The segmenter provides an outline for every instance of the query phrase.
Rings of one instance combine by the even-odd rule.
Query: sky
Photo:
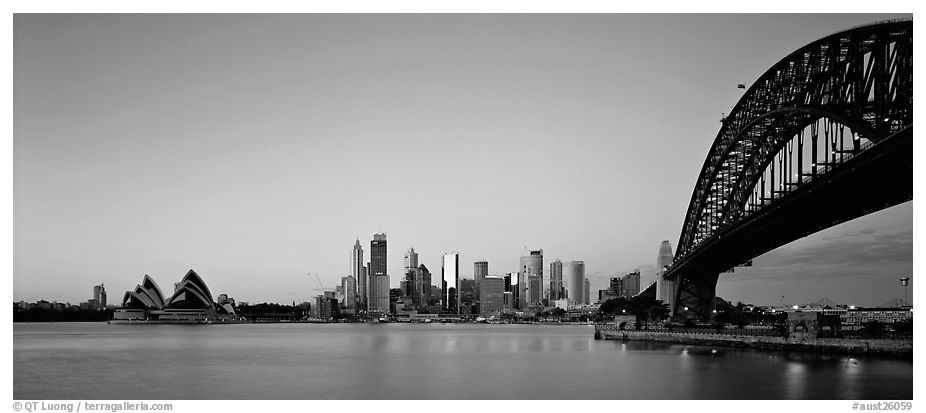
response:
[[[544,249],[545,276],[552,260],[584,260],[593,292],[607,287],[608,278],[640,268],[644,286],[654,280],[658,244],[667,238],[675,248],[694,185],[720,123],[744,92],[735,85],[751,82],[788,53],[819,38],[853,26],[906,15],[566,15],[20,15],[14,15],[13,299],[79,303],[92,297],[92,286],[103,282],[113,303],[149,274],[165,289],[194,268],[213,290],[247,302],[302,302],[320,293],[316,275],[328,289],[350,272],[350,249],[359,238],[368,258],[373,233],[387,233],[390,283],[398,287],[405,251],[413,246],[438,280],[443,252],[460,252],[463,276],[472,277],[473,261],[488,260],[490,273],[514,272],[525,250]],[[824,297],[845,304],[878,305],[902,295],[898,278],[913,274],[913,208],[912,201],[829,229],[757,257],[754,266],[720,276],[719,297],[758,304],[807,303]]]

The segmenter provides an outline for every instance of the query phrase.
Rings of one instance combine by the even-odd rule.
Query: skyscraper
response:
[[[623,277],[616,276],[610,278],[609,290],[613,296],[617,297],[624,297]]]
[[[669,302],[670,287],[671,281],[664,280],[662,277],[665,271],[665,267],[671,264],[673,260],[672,246],[669,240],[663,240],[660,245],[656,265],[657,271],[656,275],[657,289],[657,299],[661,300],[665,303]],[[674,287],[670,289],[674,291]]]
[[[565,298],[565,292],[562,275],[563,275],[563,264],[558,258],[550,264],[550,292],[549,297],[551,302]]]
[[[442,278],[442,308],[444,312],[455,314],[459,314],[459,302],[458,298],[459,286],[459,254],[454,252],[443,255]]]
[[[517,271],[512,273],[509,273],[504,276],[504,280],[505,308],[512,309],[519,308],[519,297],[520,289],[518,281],[518,275]]]
[[[357,282],[359,309],[366,309],[368,283],[364,265],[363,250],[358,237],[353,247],[351,255],[351,274]]]
[[[565,268],[568,282],[568,293],[570,301],[576,305],[582,305],[585,301],[585,283],[585,272],[584,261],[571,261],[566,264]]]
[[[344,295],[344,299],[343,303],[345,308],[355,308],[357,299],[357,289],[356,280],[353,276],[349,275],[341,278],[341,288]]]
[[[587,277],[584,281],[584,304],[589,306],[590,302],[590,281]]]
[[[414,248],[410,248],[406,253],[404,259],[405,266],[404,271],[404,276],[400,284],[400,288],[403,292],[404,296],[409,297],[413,297],[415,294],[414,290],[415,284],[415,276],[418,266],[418,253],[415,252]]]
[[[460,312],[460,314],[475,314],[476,294],[476,285],[475,280],[461,277],[459,284],[458,297]]]
[[[628,298],[639,294],[640,290],[640,279],[641,275],[638,268],[623,277],[623,286],[624,290],[623,295]]]
[[[543,280],[543,249],[530,251],[529,255],[521,256],[520,260],[519,281],[520,294],[519,301],[519,309],[527,309],[531,306],[541,305],[541,300],[543,296],[542,286]],[[539,277],[540,287],[533,289],[536,291],[529,292],[530,286],[530,275],[535,275]]]
[[[387,247],[386,234],[382,233],[375,233],[371,242],[370,263],[370,276],[382,276],[387,274]]]
[[[480,280],[488,275],[488,261],[475,261],[474,264],[474,278],[478,284]]]
[[[431,274],[424,264],[420,264],[415,272],[414,286],[412,288],[413,292],[412,297],[412,301],[415,306],[426,306],[428,300],[431,296]]]
[[[406,272],[413,271],[418,268],[418,254],[412,246],[406,253],[404,257],[404,267]]]
[[[389,306],[390,300],[389,278],[387,274],[380,276],[370,276],[370,293],[369,312],[374,313],[388,313],[390,308]]]
[[[474,264],[474,278],[476,285],[476,296],[477,302],[480,298],[480,288],[479,286],[482,279],[488,275],[488,261],[475,261]]]
[[[480,314],[487,317],[497,313],[504,309],[505,284],[505,279],[498,276],[485,276],[479,285],[481,301],[480,302]]]
[[[97,307],[93,309],[105,309],[107,304],[107,298],[105,288],[103,284],[101,284],[93,287],[93,298],[95,301]]]
[[[358,284],[363,287],[363,294],[357,293],[361,296],[358,298],[361,304],[360,307],[361,310],[367,310],[369,306],[370,288],[369,266],[369,262],[361,268],[361,282]],[[358,286],[358,290],[360,289]]]
[[[387,273],[387,247],[386,234],[382,233],[376,233],[371,241],[369,279],[369,301],[368,305],[369,311],[374,312],[389,313],[389,277]]]
[[[542,276],[538,274],[530,274],[528,277],[528,283],[527,294],[529,306],[537,306],[542,305],[542,281]]]

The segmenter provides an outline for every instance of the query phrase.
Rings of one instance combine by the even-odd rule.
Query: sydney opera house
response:
[[[171,295],[166,299],[159,286],[150,276],[146,275],[141,284],[137,285],[133,291],[126,291],[120,307],[114,311],[113,321],[120,322],[195,322],[200,323],[233,321],[238,319],[234,309],[234,300],[227,298],[225,294],[220,295],[218,303],[214,300],[208,287],[199,275],[191,269],[175,287]]]

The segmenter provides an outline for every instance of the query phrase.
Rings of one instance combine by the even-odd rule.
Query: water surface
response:
[[[912,360],[768,352],[727,348],[594,340],[592,326],[570,325],[392,324],[250,324],[228,325],[110,325],[99,323],[14,323],[14,399],[912,399],[913,390]]]

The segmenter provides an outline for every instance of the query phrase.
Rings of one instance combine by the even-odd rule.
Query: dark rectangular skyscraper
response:
[[[385,234],[377,233],[371,242],[370,261],[371,268],[370,269],[370,276],[383,276],[387,274],[387,243]]]
[[[550,266],[550,285],[549,298],[551,301],[559,300],[565,298],[565,290],[563,280],[563,263],[558,259],[552,262]]]
[[[621,278],[623,278],[624,297],[632,297],[640,292],[640,273],[638,269],[637,269]]]
[[[480,306],[480,314],[486,317],[493,315],[502,311],[504,307],[505,285],[505,279],[497,276],[488,276],[484,277],[480,285],[480,295],[481,299]]]
[[[485,278],[488,274],[488,261],[475,261],[474,264],[474,278],[476,285],[476,299],[479,300],[480,298],[480,287],[481,280]]]
[[[415,274],[412,299],[415,306],[426,306],[428,300],[431,296],[431,291],[432,287],[431,282],[431,275],[425,264],[420,264],[416,270]]]
[[[416,295],[415,286],[415,276],[418,266],[418,253],[411,247],[405,255],[405,270],[404,277],[400,282],[400,289],[402,290],[405,297],[413,297]]]
[[[387,251],[386,234],[380,233],[376,233],[371,241],[369,283],[369,299],[368,308],[370,312],[378,312],[387,313],[389,310],[389,278],[387,272]]]
[[[488,261],[475,261],[474,264],[474,280],[478,282],[483,278],[488,275]]]

